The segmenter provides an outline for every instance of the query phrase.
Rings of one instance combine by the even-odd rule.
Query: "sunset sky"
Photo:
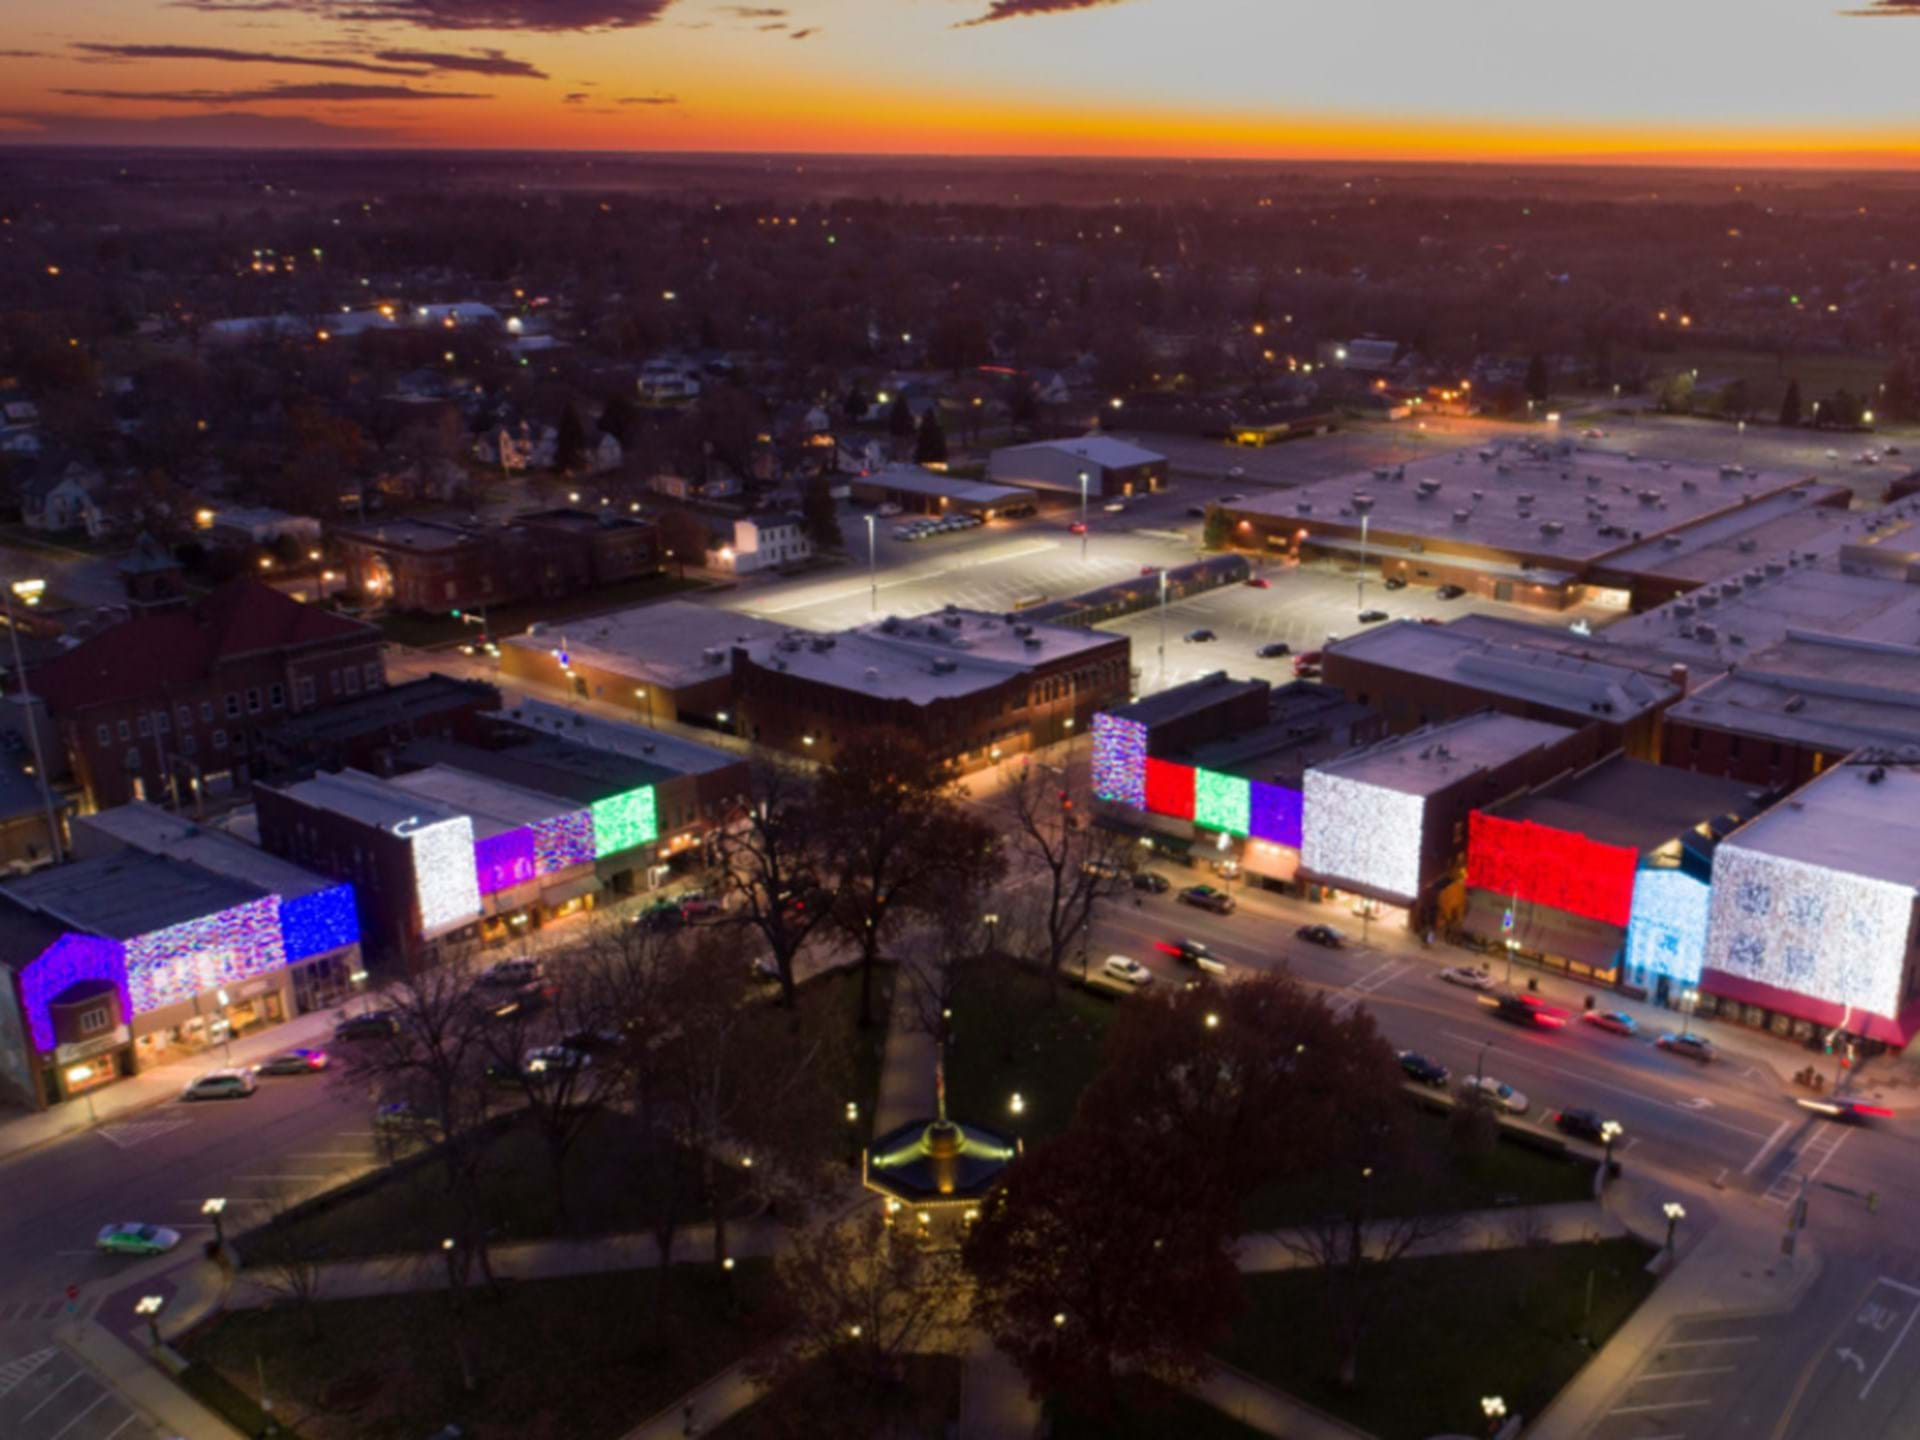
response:
[[[1920,0],[1621,0],[1599,7],[1540,0],[902,0],[101,0],[5,0],[0,5],[0,142],[351,144],[502,148],[1412,158],[1626,158],[1911,165],[1920,160],[1912,75],[1920,55]]]

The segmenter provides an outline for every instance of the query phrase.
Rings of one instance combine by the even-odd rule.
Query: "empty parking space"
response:
[[[1773,1347],[1790,1323],[1790,1317],[1716,1317],[1677,1321],[1644,1357],[1591,1433],[1591,1440],[1699,1440],[1736,1431],[1730,1422],[1739,1395],[1753,1388],[1753,1377],[1773,1361]]]
[[[129,1440],[154,1434],[150,1427],[108,1390],[104,1389],[73,1357],[57,1347],[25,1345],[0,1347],[0,1426],[0,1434],[14,1440]]]

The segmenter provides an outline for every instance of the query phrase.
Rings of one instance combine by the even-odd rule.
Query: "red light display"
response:
[[[1145,762],[1145,785],[1146,807],[1150,812],[1192,821],[1195,814],[1195,772],[1191,766],[1149,758]]]
[[[1624,927],[1629,923],[1638,855],[1633,849],[1596,842],[1583,836],[1524,820],[1509,820],[1477,811],[1470,815],[1467,875],[1469,885],[1497,894],[1558,909],[1568,913]]]

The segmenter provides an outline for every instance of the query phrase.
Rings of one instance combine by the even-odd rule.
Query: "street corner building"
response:
[[[338,1001],[360,978],[359,935],[352,888],[306,872],[233,837],[209,832],[150,806],[131,806],[75,823],[77,860],[0,884],[0,1089],[36,1107],[58,1103],[182,1054],[196,1053],[232,1037]]]

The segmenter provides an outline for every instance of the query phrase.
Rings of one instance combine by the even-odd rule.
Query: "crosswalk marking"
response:
[[[189,1126],[193,1122],[187,1118],[159,1120],[109,1123],[98,1128],[96,1134],[119,1148],[129,1148]]]
[[[4,1398],[28,1378],[57,1356],[57,1349],[48,1347],[7,1362],[0,1366],[0,1398]]]
[[[1330,1007],[1336,1015],[1343,1016],[1367,996],[1383,988],[1411,967],[1407,962],[1389,961],[1349,984],[1332,1001]]]
[[[1790,1205],[1799,1194],[1804,1184],[1810,1184],[1826,1166],[1851,1132],[1834,1126],[1827,1126],[1822,1129],[1798,1151],[1790,1155],[1786,1163],[1765,1192],[1766,1203],[1784,1207]]]

